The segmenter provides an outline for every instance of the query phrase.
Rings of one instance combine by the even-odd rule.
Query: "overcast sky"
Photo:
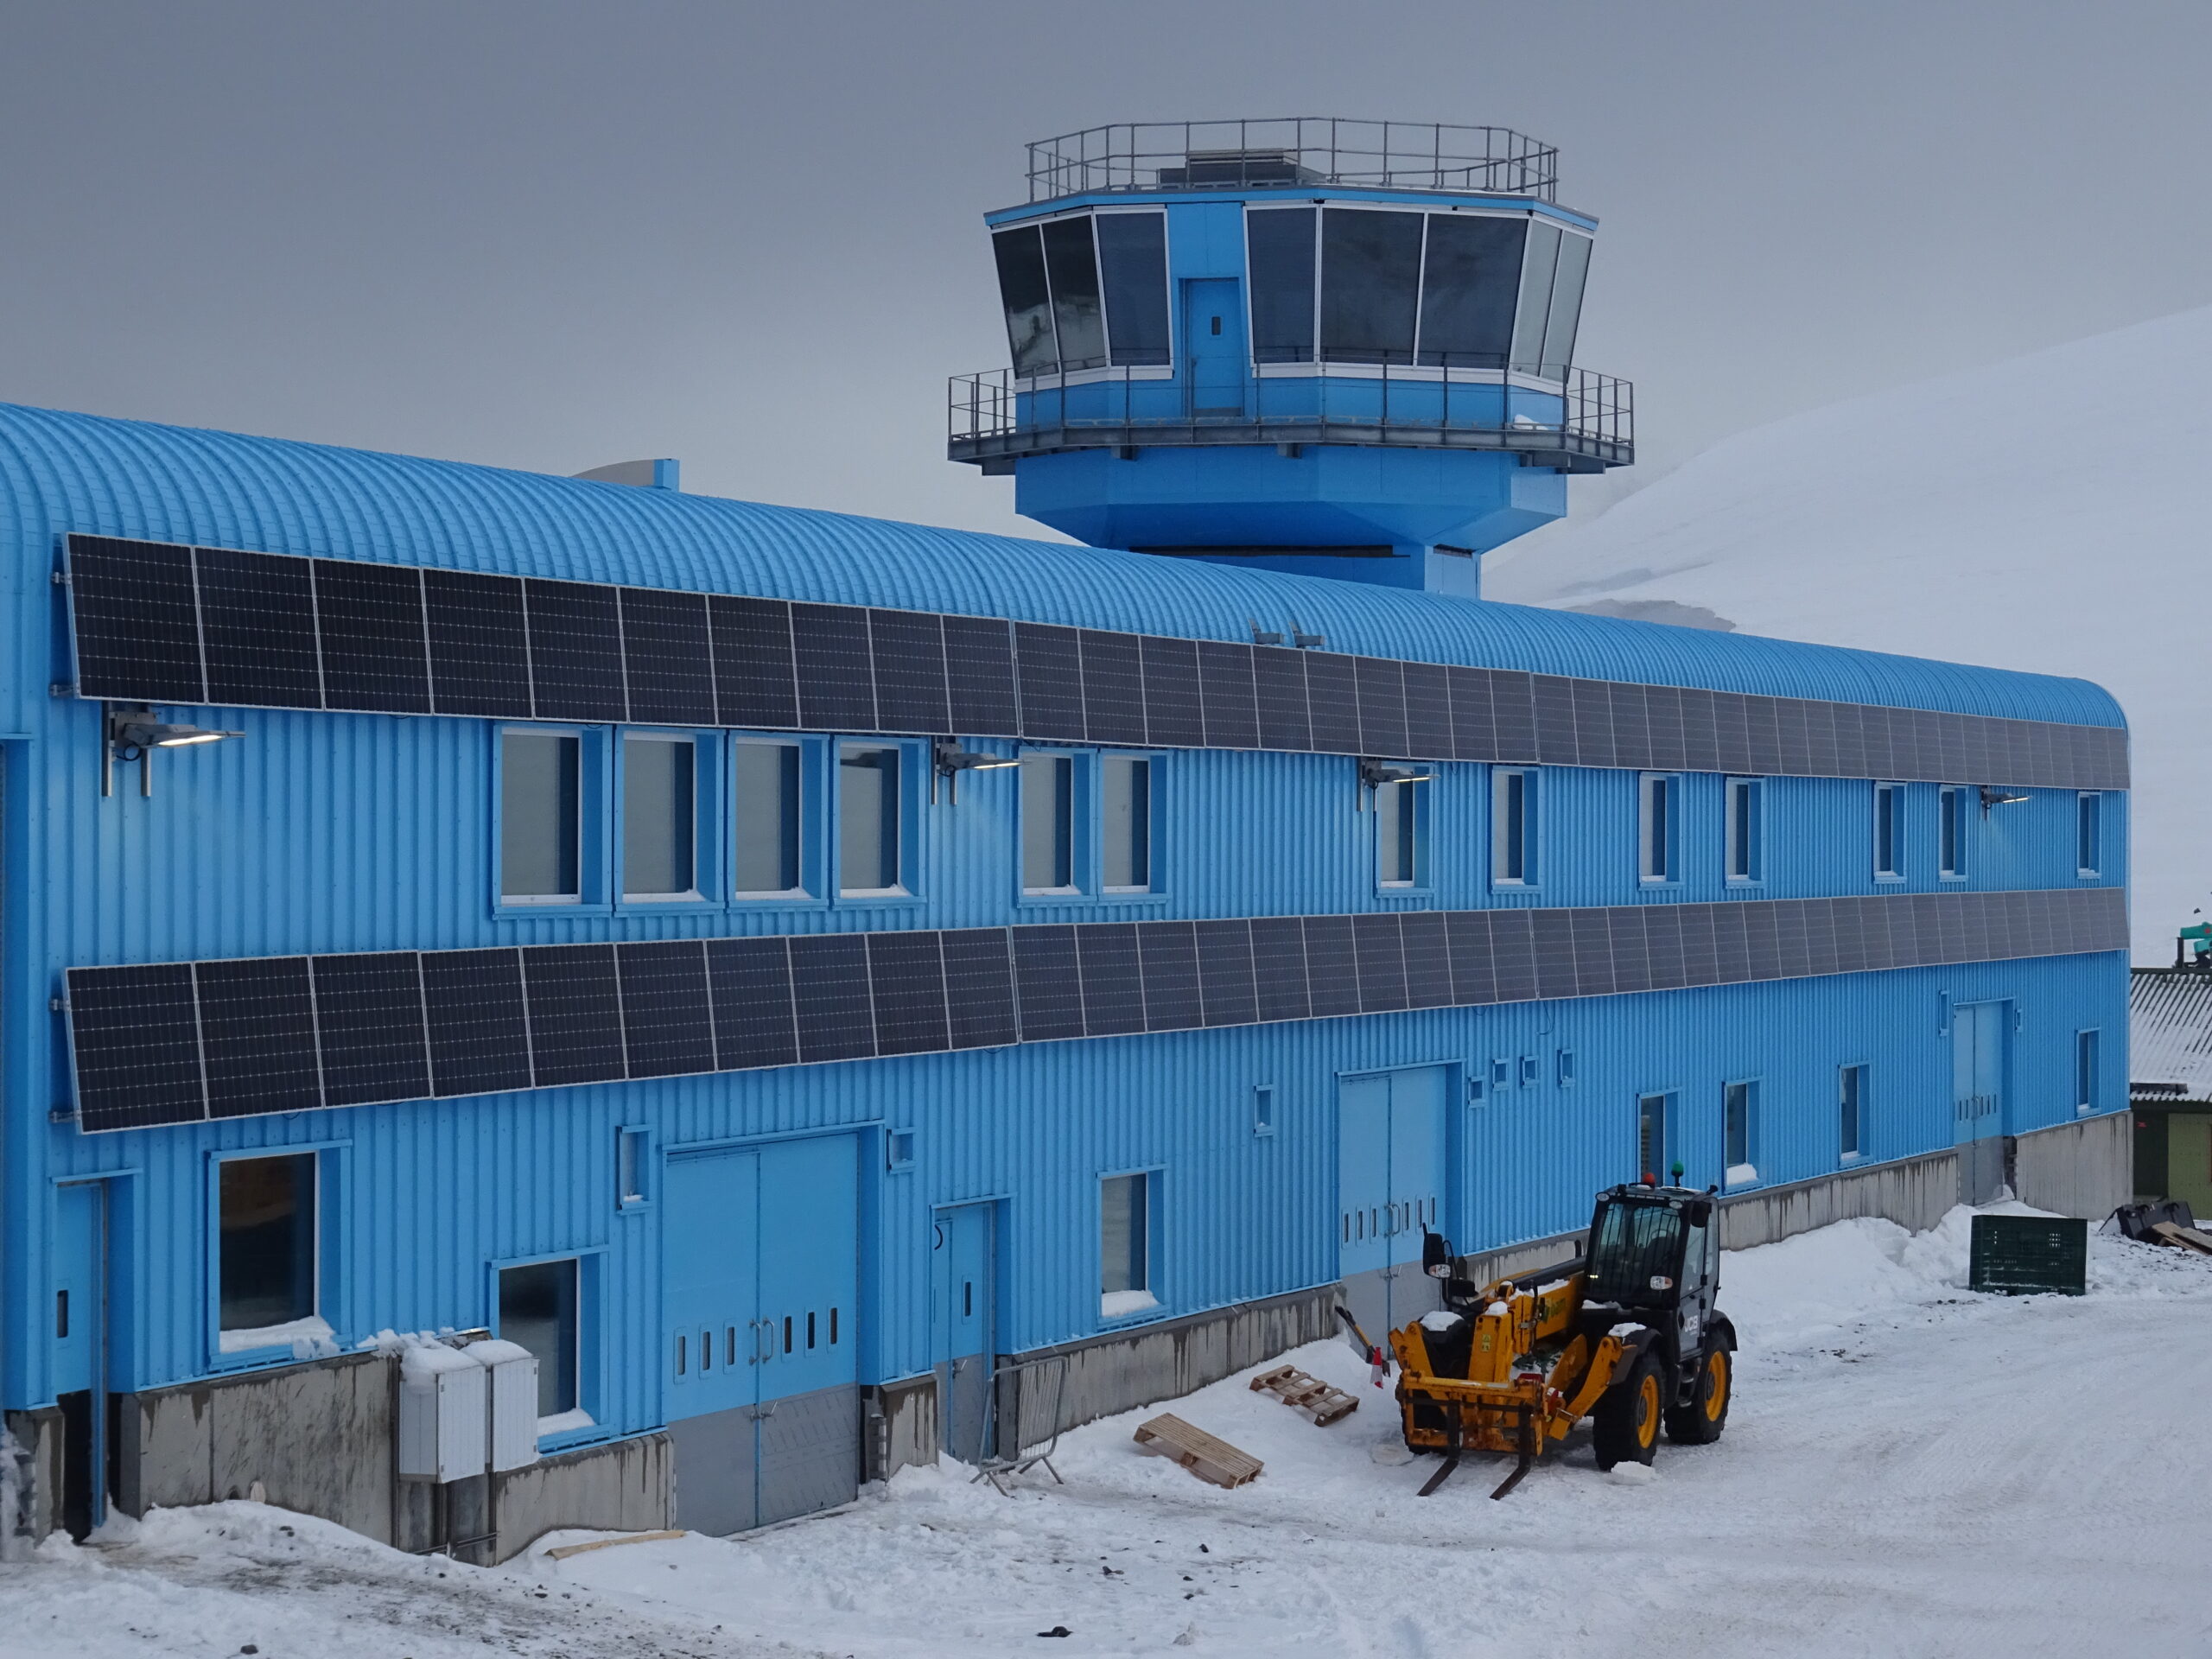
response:
[[[990,529],[1014,529],[1010,485],[943,459],[944,377],[1006,361],[980,214],[1023,197],[1026,141],[1109,121],[1314,114],[1510,125],[1560,146],[1563,200],[1602,219],[1578,359],[1636,381],[1648,472],[1776,415],[2211,302],[2212,3],[1905,1],[1265,3],[580,3],[580,0],[290,0],[279,3],[0,3],[0,399],[563,473],[637,456],[679,456],[687,489]]]

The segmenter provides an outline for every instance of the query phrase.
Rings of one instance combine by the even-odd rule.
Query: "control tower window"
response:
[[[1114,366],[1165,366],[1171,361],[1164,213],[1105,213],[1096,216],[1096,240],[1110,339],[1110,359]]]
[[[1259,363],[1312,362],[1314,342],[1316,209],[1302,208],[1254,210],[1246,214],[1254,358]]]
[[[1321,346],[1325,361],[1408,365],[1413,362],[1419,297],[1425,215],[1414,213],[1330,208],[1323,212]]]
[[[1106,363],[1105,330],[1091,219],[1088,215],[1050,221],[1042,227],[1043,245],[1057,334],[1060,369],[1071,371],[1103,366]]]
[[[1421,303],[1420,362],[1424,365],[1500,370],[1510,353],[1527,225],[1523,219],[1435,213],[1429,218]]]
[[[993,243],[1014,372],[1025,376],[1054,372],[1058,366],[1058,356],[1041,237],[1038,227],[1030,225],[995,233]]]
[[[1513,370],[1535,373],[1541,363],[1562,237],[1558,226],[1538,222],[1531,226],[1523,270],[1511,353]]]
[[[1543,378],[1563,381],[1572,360],[1592,244],[1590,238],[1569,234],[1561,238],[1552,288],[1539,372]]]

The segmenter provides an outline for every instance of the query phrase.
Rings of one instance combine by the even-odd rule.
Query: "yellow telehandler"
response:
[[[1735,1329],[1717,1307],[1719,1247],[1713,1192],[1660,1186],[1649,1177],[1599,1192],[1583,1254],[1551,1267],[1481,1286],[1457,1275],[1450,1243],[1433,1231],[1424,1236],[1424,1269],[1442,1282],[1444,1306],[1390,1333],[1406,1446],[1415,1452],[1441,1453],[1446,1460],[1420,1491],[1425,1497],[1441,1487],[1468,1450],[1516,1453],[1515,1468],[1491,1496],[1503,1498],[1548,1444],[1561,1440],[1587,1417],[1599,1468],[1653,1460],[1661,1425],[1677,1443],[1709,1444],[1722,1434],[1732,1396]]]

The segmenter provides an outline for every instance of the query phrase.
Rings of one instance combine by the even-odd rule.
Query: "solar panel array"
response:
[[[302,957],[69,969],[68,1003],[80,1125],[96,1130],[570,1084],[991,1047],[1010,1044],[1642,991],[2126,948],[2125,893],[2118,887],[1719,902],[1048,925]]]
[[[80,696],[138,702],[836,732],[969,735],[1140,747],[1307,751],[1409,759],[2114,789],[2127,785],[2126,732],[2111,728],[1608,681],[929,613],[613,586],[72,535],[68,558]]]

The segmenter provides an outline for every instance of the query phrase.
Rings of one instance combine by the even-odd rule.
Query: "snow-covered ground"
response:
[[[1725,1258],[1722,1298],[1746,1341],[1729,1432],[1712,1448],[1662,1447],[1656,1469],[1599,1476],[1580,1435],[1502,1503],[1486,1498],[1503,1465],[1474,1459],[1435,1497],[1414,1495],[1434,1464],[1388,1460],[1396,1438],[1388,1400],[1340,1344],[1302,1350],[1296,1362],[1362,1394],[1358,1413],[1324,1430],[1233,1377],[1171,1408],[1267,1460],[1266,1473],[1237,1491],[1217,1491],[1131,1443],[1139,1412],[1070,1434],[1057,1459],[1065,1486],[1038,1472],[1003,1497],[956,1467],[911,1471],[845,1511],[747,1538],[628,1544],[554,1561],[537,1550],[498,1571],[407,1559],[325,1525],[246,1503],[157,1515],[99,1547],[49,1541],[35,1564],[0,1570],[0,1653],[30,1659],[151,1655],[427,1659],[490,1651],[533,1656],[1162,1654],[1306,1656],[1518,1655],[1560,1649],[1731,1656],[2195,1653],[2212,1652],[2212,1595],[2205,1588],[2202,1379],[2212,1373],[2212,1260],[2094,1236],[2088,1297],[1979,1298],[1963,1291],[1967,1216],[1961,1211],[1929,1235],[1860,1220]]]
[[[1717,615],[1751,632],[2089,678],[2113,691],[2129,715],[2134,741],[2134,924],[2139,961],[2171,961],[2174,928],[2212,905],[2212,867],[2200,828],[2212,814],[2212,705],[2203,660],[2212,584],[2206,531],[2212,505],[2212,308],[1809,412],[1733,436],[1592,518],[1573,518],[1507,546],[1484,562],[1490,597],[1669,621]]]

